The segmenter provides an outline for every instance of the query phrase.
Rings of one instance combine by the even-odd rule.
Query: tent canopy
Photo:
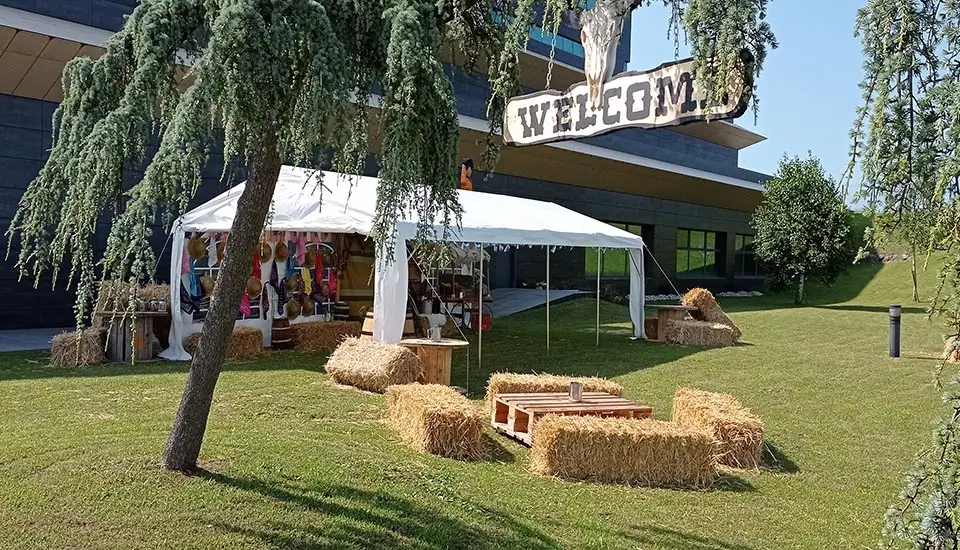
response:
[[[502,195],[458,190],[462,214],[459,226],[451,229],[452,234],[449,240],[466,244],[588,247],[629,249],[631,261],[630,294],[630,314],[636,336],[643,337],[643,290],[642,256],[643,240],[638,236],[552,203]],[[267,231],[371,234],[377,197],[378,178],[283,166],[275,189]],[[171,269],[171,303],[174,312],[170,348],[160,355],[177,361],[190,359],[180,341],[190,317],[180,313],[181,261],[185,232],[230,232],[245,184],[240,184],[184,215],[174,224]],[[374,308],[378,313],[374,320],[374,339],[396,343],[402,335],[407,299],[407,246],[396,246],[394,255],[377,253],[375,273]],[[418,227],[418,216],[408,211],[399,217],[396,233],[402,241],[415,238]],[[261,321],[264,334],[269,334],[270,319]],[[442,234],[442,227],[437,225],[437,235]]]
[[[553,203],[495,194],[467,191],[458,191],[463,212],[459,228],[453,228],[453,240],[466,243],[617,248],[642,248],[643,242],[640,237]],[[305,231],[370,234],[376,205],[377,178],[283,166],[276,186],[268,231]],[[244,184],[239,184],[183,216],[181,231],[230,231]],[[414,213],[405,213],[398,222],[398,234],[403,239],[411,239],[416,235],[418,218]]]

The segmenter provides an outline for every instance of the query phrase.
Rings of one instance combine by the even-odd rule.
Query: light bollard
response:
[[[889,307],[889,353],[890,357],[900,357],[900,341],[901,321],[902,307],[898,304],[891,304]]]

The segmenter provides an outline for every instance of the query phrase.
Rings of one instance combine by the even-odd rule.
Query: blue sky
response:
[[[853,36],[856,11],[865,2],[846,0],[771,0],[767,16],[781,46],[770,53],[758,83],[760,110],[756,125],[751,111],[735,122],[765,136],[767,140],[740,151],[740,167],[773,174],[783,154],[806,156],[808,149],[820,158],[827,172],[838,179],[847,167],[849,155],[849,132],[862,96],[858,84],[862,77],[862,58],[859,40]],[[665,39],[669,12],[657,3],[633,11],[630,69],[648,69],[675,58],[673,41]],[[681,57],[689,56],[689,50],[681,44]]]

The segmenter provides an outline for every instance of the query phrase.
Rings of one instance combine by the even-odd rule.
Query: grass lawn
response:
[[[625,308],[603,304],[601,348],[594,347],[594,302],[582,299],[552,308],[552,352],[545,356],[543,310],[498,320],[483,342],[484,364],[478,367],[475,348],[459,353],[453,381],[480,395],[488,374],[500,369],[608,376],[625,385],[627,397],[653,406],[657,418],[668,419],[673,391],[679,384],[733,393],[765,420],[773,470],[732,474],[710,491],[683,491],[572,483],[528,474],[528,450],[499,436],[491,459],[469,464],[415,453],[400,445],[382,423],[384,400],[379,396],[333,388],[323,373],[323,355],[276,352],[259,361],[229,364],[220,379],[202,456],[210,475],[192,478],[166,472],[157,466],[184,384],[186,366],[163,364],[59,370],[46,366],[48,353],[0,355],[0,548],[359,548],[476,549],[621,548],[706,550],[864,548],[877,543],[884,512],[916,451],[925,443],[941,403],[931,381],[943,340],[940,320],[927,321],[920,307],[911,307],[908,264],[859,267],[833,289],[811,289],[811,307],[792,307],[789,296],[724,301],[724,305],[744,331],[744,346],[709,351],[628,340]],[[887,303],[904,302],[904,358],[887,359]]]

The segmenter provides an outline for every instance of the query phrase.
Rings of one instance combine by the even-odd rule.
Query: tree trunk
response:
[[[795,304],[799,305],[806,303],[805,288],[805,275],[801,274],[799,279],[799,283],[796,294],[795,299]]]
[[[272,199],[282,162],[277,147],[276,132],[271,130],[266,133],[250,160],[250,174],[244,190],[238,202],[237,211],[225,249],[209,310],[204,322],[199,345],[194,355],[181,403],[163,457],[163,463],[166,468],[182,471],[195,471],[216,384],[234,326],[246,280],[250,276],[254,249],[259,240]]]
[[[917,270],[917,254],[916,245],[912,243],[911,264],[911,271],[913,290],[912,299],[914,303],[918,303],[919,301],[918,285]]]

